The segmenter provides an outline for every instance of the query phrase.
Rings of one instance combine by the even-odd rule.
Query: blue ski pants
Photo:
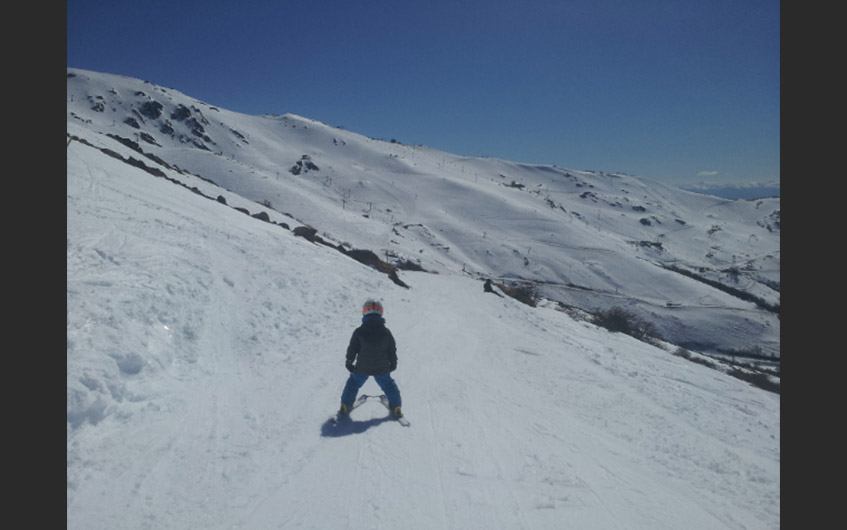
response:
[[[374,375],[373,377],[386,396],[392,409],[395,407],[402,406],[402,403],[399,389],[395,381],[391,378],[390,374]],[[349,407],[352,405],[357,396],[358,391],[370,376],[351,372],[343,390],[341,398],[341,402]]]

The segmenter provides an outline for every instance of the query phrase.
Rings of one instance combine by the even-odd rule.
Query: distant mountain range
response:
[[[753,200],[763,198],[780,197],[780,188],[779,183],[754,183],[746,185],[729,185],[710,183],[703,183],[696,185],[683,186],[683,189],[724,198],[735,199]]]

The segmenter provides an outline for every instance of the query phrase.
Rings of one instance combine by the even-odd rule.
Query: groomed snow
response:
[[[777,529],[780,525],[780,397],[621,334],[613,334],[550,308],[533,308],[483,292],[480,281],[457,274],[401,273],[409,290],[334,250],[294,237],[290,231],[233,210],[240,197],[219,189],[230,205],[223,205],[126,164],[76,140],[67,147],[67,527],[71,529],[451,529],[555,529],[736,530]],[[386,419],[386,409],[371,401],[355,411],[352,425],[332,430],[325,421],[336,408],[345,378],[344,351],[365,297],[383,299],[387,322],[398,342],[399,367],[395,373],[411,428]],[[90,132],[87,139],[128,155],[121,145]],[[379,393],[371,380],[361,391]],[[212,186],[198,178],[189,185]]]

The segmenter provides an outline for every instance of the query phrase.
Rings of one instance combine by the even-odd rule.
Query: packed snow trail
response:
[[[779,397],[620,334],[580,323],[553,309],[534,308],[483,292],[481,282],[459,276],[403,273],[408,290],[333,250],[306,241],[275,225],[259,221],[74,142],[68,147],[68,363],[68,528],[350,529],[517,529],[770,529],[779,528]],[[384,300],[386,320],[398,343],[397,380],[412,427],[402,428],[379,403],[367,403],[353,412],[357,427],[347,436],[327,436],[322,424],[337,407],[346,375],[343,355],[363,300],[374,295]],[[381,393],[372,379],[360,392]]]

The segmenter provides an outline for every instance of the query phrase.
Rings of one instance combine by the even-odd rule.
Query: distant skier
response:
[[[396,369],[397,365],[396,345],[394,337],[386,326],[383,317],[383,305],[375,300],[369,299],[364,304],[362,310],[362,324],[353,331],[346,353],[346,367],[350,373],[341,396],[340,414],[347,414],[363,384],[372,376],[385,394],[389,404],[389,408],[396,417],[402,417],[400,392],[395,381],[391,378],[390,373]]]
[[[490,293],[496,294],[498,296],[503,297],[493,289],[491,280],[490,279],[486,279],[484,286],[484,291]]]

